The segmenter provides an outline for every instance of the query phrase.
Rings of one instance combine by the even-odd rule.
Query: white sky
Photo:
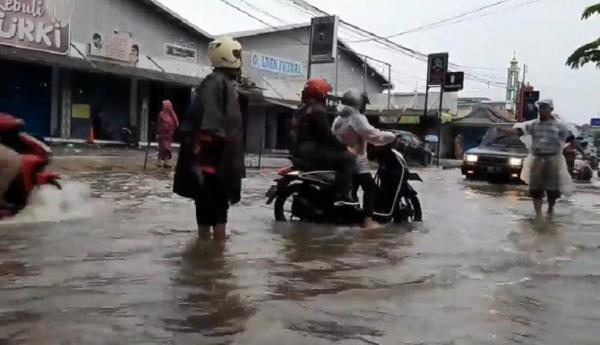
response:
[[[510,0],[505,3],[474,15],[474,19],[421,32],[404,35],[394,39],[398,43],[425,53],[448,51],[452,62],[462,65],[482,68],[464,70],[479,75],[487,75],[489,79],[505,82],[507,74],[506,70],[515,50],[520,63],[528,65],[527,80],[540,90],[543,98],[553,98],[557,112],[569,121],[588,124],[590,116],[600,117],[600,70],[591,65],[574,72],[565,65],[566,58],[578,47],[597,38],[600,34],[600,16],[583,21],[579,20],[583,9],[598,0]],[[381,35],[389,35],[424,25],[495,2],[491,0],[309,0],[312,4],[331,14],[337,14],[344,20]],[[261,28],[267,26],[228,6],[222,0],[160,0],[166,5],[201,28],[214,34]],[[392,78],[397,91],[423,90],[425,85],[426,65],[374,43],[351,44],[358,52],[392,63],[394,71]],[[226,0],[275,26],[310,21],[310,16],[286,0]],[[460,97],[485,96],[497,100],[505,99],[506,90],[468,81],[465,90],[460,93]],[[347,40],[357,40],[356,34],[342,28],[340,38]]]

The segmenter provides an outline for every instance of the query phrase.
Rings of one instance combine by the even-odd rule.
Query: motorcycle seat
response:
[[[304,179],[313,180],[326,184],[330,185],[334,183],[335,181],[335,175],[336,175],[335,171],[308,171],[310,172],[305,172],[300,176]]]

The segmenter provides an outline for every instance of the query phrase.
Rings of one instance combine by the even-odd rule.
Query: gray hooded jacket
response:
[[[378,146],[386,145],[392,143],[395,139],[395,134],[380,130],[372,126],[368,121],[365,115],[361,114],[358,110],[352,107],[344,105],[335,120],[332,126],[332,130],[339,140],[346,145],[351,151],[357,155],[357,174],[370,173],[369,163],[367,157],[367,144],[372,144]]]

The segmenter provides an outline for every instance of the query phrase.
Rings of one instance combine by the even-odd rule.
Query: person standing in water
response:
[[[179,126],[179,122],[171,101],[165,99],[162,103],[162,109],[158,116],[157,127],[157,139],[159,147],[158,156],[158,167],[170,168],[169,162],[172,158],[172,145],[174,133]]]
[[[511,129],[499,128],[499,131],[512,135],[530,135],[532,140],[530,151],[531,155],[531,161],[529,173],[529,192],[533,200],[535,212],[539,218],[542,214],[544,195],[548,201],[548,214],[553,215],[556,202],[561,196],[564,186],[565,176],[569,178],[568,171],[565,158],[562,153],[564,144],[572,142],[575,138],[566,125],[557,119],[553,112],[554,108],[552,99],[547,99],[538,102],[539,112],[539,119],[522,123]]]
[[[229,206],[238,203],[241,198],[241,184],[245,174],[244,154],[242,141],[243,135],[242,115],[238,99],[238,93],[234,82],[239,78],[242,65],[242,48],[240,42],[228,37],[223,37],[210,42],[208,49],[213,72],[205,78],[196,90],[196,95],[191,106],[182,121],[180,132],[181,146],[174,181],[174,192],[181,196],[195,200],[196,216],[199,234],[202,239],[208,240],[212,237],[215,241],[223,242],[228,238],[226,233]]]

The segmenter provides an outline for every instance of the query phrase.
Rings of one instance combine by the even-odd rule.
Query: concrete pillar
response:
[[[59,112],[60,110],[61,101],[60,84],[59,82],[60,80],[59,76],[60,70],[58,67],[54,66],[52,67],[51,84],[51,98],[50,121],[50,137],[60,136],[61,133],[59,120],[60,116]]]
[[[260,100],[250,98],[248,104],[248,113],[246,143],[246,151],[250,153],[260,153],[264,147],[266,123],[266,108],[264,103]]]
[[[267,112],[266,125],[267,131],[267,135],[265,144],[266,148],[271,149],[277,149],[278,127],[278,114],[273,107],[269,107],[270,111]]]
[[[141,82],[139,86],[139,91],[141,100],[140,119],[139,131],[140,135],[140,141],[145,142],[148,140],[154,140],[154,138],[149,136],[149,117],[150,87],[149,83],[145,82]]]
[[[67,139],[71,137],[71,127],[72,105],[72,77],[70,71],[62,70],[60,81],[61,88],[60,92],[61,96],[61,107],[60,116],[61,120],[60,133],[61,138]]]
[[[129,110],[130,116],[130,127],[137,127],[138,121],[138,79],[133,77],[130,81],[130,112]]]

